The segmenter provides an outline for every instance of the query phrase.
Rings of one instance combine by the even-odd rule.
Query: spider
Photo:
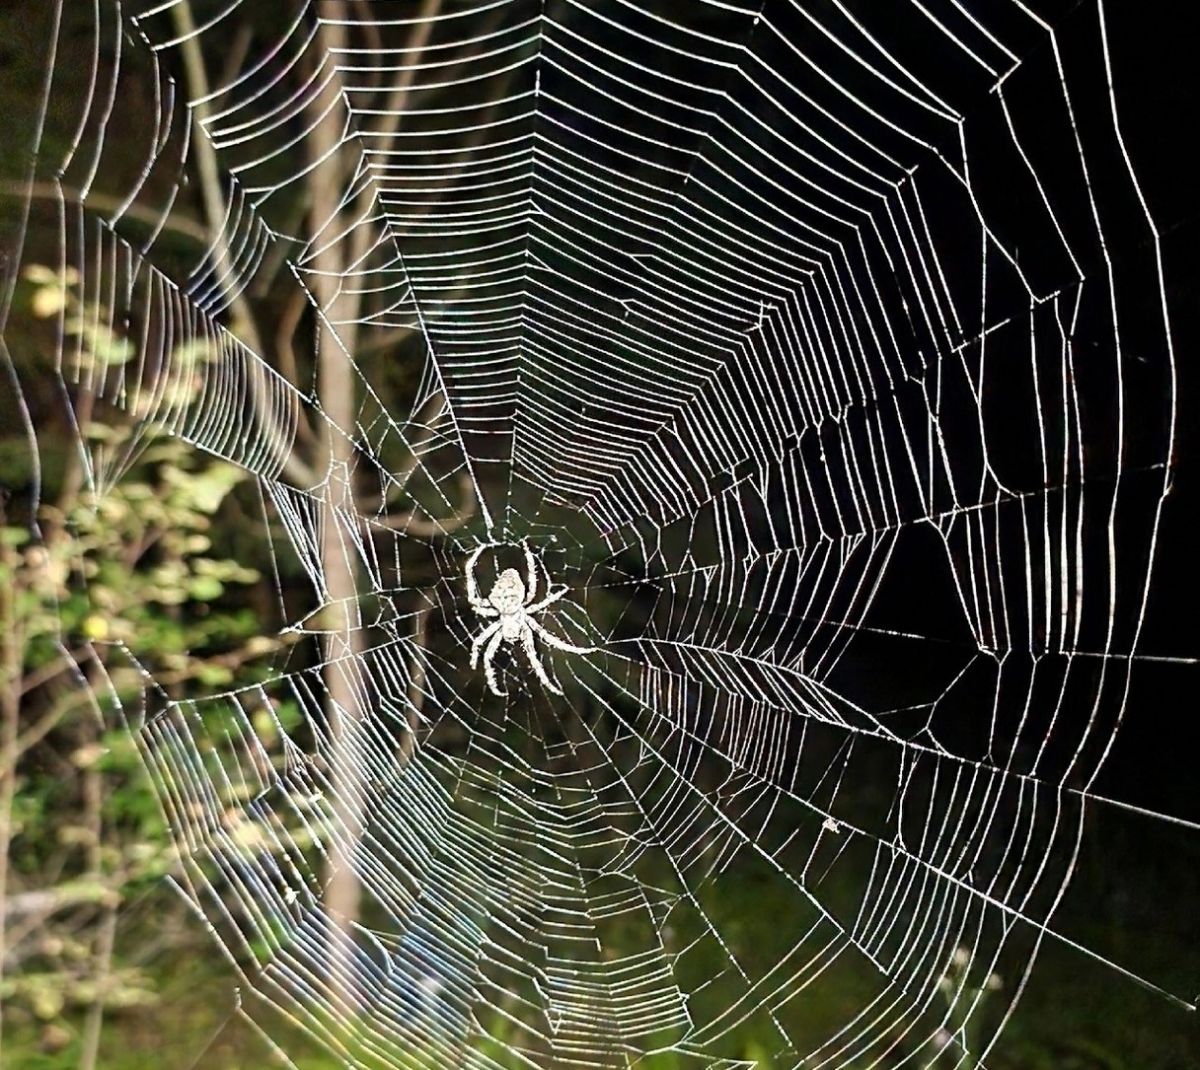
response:
[[[497,618],[473,639],[470,664],[473,669],[477,667],[483,650],[483,665],[489,689],[496,695],[506,695],[497,682],[493,662],[501,642],[521,643],[532,669],[546,688],[559,695],[564,692],[550,679],[538,656],[534,643],[535,632],[550,647],[572,653],[591,653],[595,647],[581,647],[570,644],[549,633],[533,616],[564,596],[569,589],[564,585],[558,592],[551,589],[545,598],[537,602],[537,572],[533,553],[527,543],[523,543],[527,569],[527,581],[523,583],[518,570],[510,568],[501,571],[486,600],[480,597],[475,577],[476,563],[486,546],[480,546],[473,552],[466,565],[467,597],[474,612],[483,618]]]

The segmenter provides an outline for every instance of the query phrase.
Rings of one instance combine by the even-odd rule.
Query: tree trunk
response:
[[[332,919],[329,982],[331,998],[354,1008],[353,927],[360,917],[361,889],[354,862],[363,822],[362,774],[357,727],[363,713],[354,677],[364,648],[359,617],[357,568],[344,518],[355,515],[352,438],[358,405],[357,377],[348,355],[355,342],[356,297],[341,292],[342,276],[347,267],[344,241],[329,242],[343,209],[346,160],[338,149],[346,116],[336,76],[310,104],[310,114],[326,116],[305,140],[312,169],[308,178],[313,246],[318,250],[307,264],[306,283],[320,312],[316,326],[318,402],[326,417],[344,434],[331,433],[327,442],[321,560],[327,598],[324,682],[330,738],[331,801],[344,836],[330,844],[325,903]],[[321,9],[330,21],[322,23],[317,49],[332,63],[333,51],[347,44],[344,4],[330,1]],[[338,335],[328,324],[339,321]]]

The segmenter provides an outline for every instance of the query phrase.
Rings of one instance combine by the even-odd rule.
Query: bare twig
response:
[[[176,30],[181,39],[180,47],[196,120],[198,135],[193,142],[201,192],[216,264],[233,268],[233,259],[223,228],[227,208],[215,149],[204,130],[204,122],[210,112],[205,100],[209,93],[209,83],[189,1],[183,0],[171,9]],[[265,377],[249,375],[247,381],[261,425],[284,472],[298,486],[313,486],[317,481],[316,473],[278,433],[274,413],[270,410],[265,393]],[[263,349],[253,312],[243,293],[235,291],[230,306],[234,314],[234,333],[243,339],[253,352],[261,356]]]
[[[387,136],[397,130],[407,103],[406,98],[415,78],[422,54],[428,43],[441,5],[441,0],[424,0],[416,17],[421,20],[414,29],[409,47],[413,50],[413,61],[397,74],[388,95],[384,110],[386,114],[372,133]],[[366,253],[372,239],[368,228],[358,228],[352,236],[350,263],[357,263]],[[360,205],[357,210],[360,217],[369,211],[370,205],[378,196],[377,185],[371,181],[359,194]]]
[[[237,29],[233,43],[228,52],[222,73],[220,85],[222,89],[231,85],[240,73],[247,56],[254,37],[254,28],[250,22],[243,22]]]
[[[310,209],[310,200],[305,187],[296,193],[290,216],[283,232],[277,232],[276,239],[270,246],[264,255],[248,291],[252,297],[261,298],[269,294],[274,287],[291,246],[290,240],[294,232],[301,229]]]
[[[86,1016],[78,1070],[95,1070],[108,985],[114,951],[117,922],[117,908],[106,906],[97,941],[94,964],[95,995]]]
[[[392,479],[389,483],[386,495],[360,496],[358,502],[360,509],[373,510],[385,505],[392,496],[401,492],[409,478],[422,462],[417,450],[433,436],[432,424],[440,416],[445,406],[445,398],[441,392],[430,395],[409,422],[417,424],[417,429],[407,444],[410,451],[409,455],[402,464],[391,472]]]
[[[90,965],[94,986],[94,995],[86,1016],[79,1060],[79,1070],[94,1070],[99,1047],[108,975],[111,969],[117,918],[117,904],[109,900],[103,906],[103,914]],[[93,763],[83,771],[84,819],[89,833],[88,850],[88,873],[93,880],[102,881],[104,868],[103,841],[103,819],[104,781],[102,772]],[[95,745],[98,740],[97,725],[86,718],[82,727],[85,745]]]
[[[108,885],[92,881],[77,881],[53,887],[29,890],[8,896],[4,902],[4,908],[9,919],[33,915],[44,918],[56,912],[78,906],[91,905],[105,901],[115,893]]]
[[[181,39],[180,47],[190,94],[194,102],[191,106],[198,134],[193,140],[201,196],[208,225],[209,238],[214,251],[214,268],[233,271],[235,262],[223,229],[227,208],[215,149],[203,126],[211,111],[205,98],[209,95],[209,83],[189,1],[185,0],[171,8],[175,28]],[[235,295],[232,304],[237,326],[235,333],[241,335],[256,352],[263,352],[252,312],[241,295]]]
[[[416,611],[413,619],[412,644],[415,649],[409,661],[409,681],[407,691],[409,704],[408,731],[402,741],[397,756],[401,767],[406,766],[416,751],[416,734],[420,726],[425,698],[424,688],[426,676],[423,654],[427,644],[429,615],[432,611],[432,604],[425,602]]]
[[[297,289],[292,292],[281,316],[276,333],[276,350],[281,374],[291,383],[299,385],[299,375],[293,340],[305,310],[309,305],[303,290]]]
[[[34,183],[28,186],[13,182],[0,182],[0,196],[56,201],[61,198],[77,203],[83,203],[98,212],[115,212],[124,207],[124,199],[107,194],[91,191],[84,202],[82,192],[78,189],[49,182]],[[160,213],[135,203],[125,207],[123,217],[133,219],[153,228],[162,225],[164,229],[189,237],[202,244],[208,244],[211,237],[202,223],[176,213],[168,213],[165,218]]]
[[[351,0],[354,6],[359,9],[362,14],[362,21],[358,24],[367,39],[369,47],[374,51],[382,53],[383,49],[383,39],[375,20],[375,15],[369,0]],[[384,78],[382,72],[376,70],[372,83],[372,87],[379,88]]]
[[[56,678],[61,673],[72,667],[78,667],[80,660],[87,657],[90,652],[85,648],[81,648],[71,652],[64,652],[37,670],[30,673],[25,674],[20,683],[20,694],[24,695]]]
[[[45,737],[70,714],[80,708],[94,705],[94,696],[84,680],[85,672],[80,667],[80,675],[72,685],[66,686],[55,680],[49,682],[59,684],[52,706],[35,722],[26,728],[0,750],[0,771],[14,768],[22,755]],[[140,672],[134,669],[106,673],[116,693],[125,694],[144,687],[144,680]],[[94,664],[99,661],[95,650],[89,648],[88,653]],[[69,660],[65,667],[72,668]],[[117,688],[118,679],[122,685]]]
[[[451,533],[466,524],[475,514],[478,505],[473,482],[468,472],[464,471],[459,474],[458,484],[463,495],[463,505],[453,516],[442,518],[428,518],[416,515],[415,511],[389,515],[382,520],[387,527],[418,537],[432,537]]]

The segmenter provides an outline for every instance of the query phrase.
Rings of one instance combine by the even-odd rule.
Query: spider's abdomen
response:
[[[488,597],[488,602],[503,614],[514,612],[522,606],[525,598],[525,587],[516,571],[512,569],[505,569],[499,576]]]

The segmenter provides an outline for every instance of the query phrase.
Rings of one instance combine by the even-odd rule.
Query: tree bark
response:
[[[345,244],[322,237],[335,229],[344,206],[345,163],[340,146],[346,114],[339,79],[334,77],[308,105],[312,117],[324,116],[305,141],[311,167],[308,182],[314,252],[306,282],[318,310],[316,326],[318,404],[334,427],[324,445],[326,477],[320,559],[327,597],[323,678],[331,753],[329,757],[332,801],[343,835],[330,844],[325,901],[332,922],[329,979],[330,997],[348,1007],[356,1006],[353,928],[361,914],[361,889],[355,859],[363,824],[362,780],[357,727],[363,715],[355,676],[364,647],[359,617],[357,568],[345,521],[355,516],[352,437],[358,406],[357,376],[347,354],[353,351],[358,300],[342,291],[342,277],[347,268]],[[348,40],[345,5],[335,0],[322,7],[329,20],[323,23],[316,43],[328,62]],[[329,321],[340,322],[336,335]]]

